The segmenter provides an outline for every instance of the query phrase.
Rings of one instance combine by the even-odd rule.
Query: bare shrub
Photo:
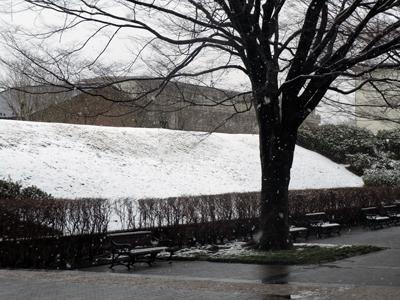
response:
[[[137,202],[135,199],[126,197],[128,198],[121,198],[114,200],[113,205],[114,212],[115,212],[121,224],[122,230],[129,229],[135,229],[136,227],[136,217],[138,213]]]

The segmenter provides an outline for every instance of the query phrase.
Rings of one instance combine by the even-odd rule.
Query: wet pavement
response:
[[[375,245],[389,248],[382,251],[317,265],[282,266],[218,263],[203,261],[186,262],[182,261],[175,261],[171,264],[161,261],[150,267],[146,264],[137,264],[131,271],[122,266],[117,266],[112,270],[106,265],[80,269],[76,271],[38,271],[16,270],[0,270],[0,299],[204,299],[261,299],[265,300],[286,299],[400,299],[400,226],[381,229],[367,230],[360,227],[343,230],[342,235],[319,239],[311,238],[308,242],[330,244]]]

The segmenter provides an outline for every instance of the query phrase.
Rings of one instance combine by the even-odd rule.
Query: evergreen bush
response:
[[[400,187],[400,169],[391,170],[383,169],[368,169],[370,170],[366,170],[363,176],[363,181],[366,186],[374,186],[378,187],[379,186]]]
[[[395,129],[397,130],[382,130],[378,131],[377,135],[378,145],[379,150],[386,152],[391,152],[393,159],[395,159],[400,160],[400,129]]]
[[[346,161],[350,166],[349,165],[349,170],[356,174],[356,175],[361,176],[364,174],[365,170],[369,169],[379,160],[375,157],[373,157],[368,154],[358,153],[354,154],[350,154],[346,155]]]
[[[322,125],[320,126],[301,126],[298,133],[297,144],[308,149],[319,153],[338,163],[345,163],[349,164],[348,169],[359,176],[363,176],[365,186],[399,186],[400,161],[400,130],[382,130],[378,132],[376,136],[370,131],[364,128],[350,127],[343,125]]]
[[[18,199],[20,195],[22,187],[20,183],[18,182],[14,182],[10,179],[6,180],[0,180],[0,199]]]
[[[375,155],[376,139],[375,135],[370,131],[366,129],[355,127],[351,127],[343,125],[330,125],[312,126],[301,126],[298,133],[297,144],[310,150],[315,151],[325,156],[338,163],[346,163],[346,155],[361,153],[373,156]]]
[[[23,188],[20,182],[14,182],[10,177],[8,180],[0,179],[0,199],[49,199],[53,197],[51,195],[43,191],[39,188],[35,186],[31,186]]]

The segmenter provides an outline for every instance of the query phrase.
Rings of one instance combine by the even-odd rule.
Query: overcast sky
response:
[[[131,28],[129,31],[120,31],[111,44],[107,46],[111,35],[115,32],[110,29],[100,33],[85,46],[84,50],[79,52],[74,62],[85,59],[94,60],[101,54],[101,58],[97,61],[106,64],[110,64],[114,66],[121,62],[121,67],[116,69],[120,71],[135,60],[134,71],[119,74],[117,75],[142,76],[147,75],[146,64],[156,53],[153,54],[149,48],[147,48],[149,60],[140,61],[132,52],[136,52],[140,51],[142,44],[136,38],[145,32],[141,31],[134,32]],[[72,21],[71,17],[53,12],[40,10],[26,10],[26,2],[19,0],[2,0],[0,18],[3,34],[8,29],[21,44],[25,44],[25,48],[32,50],[36,50],[35,43],[41,43],[41,41],[28,39],[24,33],[33,33],[44,29],[46,25],[51,25],[62,26]],[[81,26],[75,30],[63,32],[64,33],[47,38],[46,43],[46,47],[65,49],[75,48],[87,40],[90,35],[95,31],[96,27],[89,25]],[[242,74],[233,72],[222,79],[216,75],[205,80],[203,84],[210,84],[213,82],[218,82],[220,87],[239,91],[244,89],[243,85],[248,87],[248,79]],[[317,113],[324,114],[323,122],[334,122],[338,120],[349,123],[347,116],[332,115],[322,108],[318,108]],[[83,72],[78,72],[81,77],[97,77],[94,69],[89,72],[89,68],[85,68]],[[0,57],[5,58],[10,58],[11,56],[4,48],[4,43],[0,52]],[[129,18],[129,11],[125,8],[126,11],[122,11],[122,15]],[[345,97],[342,95],[334,97],[330,93],[330,97],[343,100]],[[352,101],[355,95],[349,95],[347,101]],[[295,19],[297,17],[290,15],[291,19]],[[106,46],[108,50],[102,52]],[[3,68],[0,72],[5,72]]]

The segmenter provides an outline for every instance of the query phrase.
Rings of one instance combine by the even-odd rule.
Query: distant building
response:
[[[374,132],[385,129],[400,129],[400,74],[399,69],[388,68],[384,66],[370,73],[365,74],[364,76],[356,80],[356,85],[366,82],[360,90],[356,91],[355,96],[356,108],[355,106],[356,126],[366,128]],[[367,82],[372,78],[375,80],[373,81]]]
[[[251,101],[251,95],[186,83],[176,82],[171,82],[163,86],[163,82],[159,80],[149,80],[145,78],[121,78],[118,84],[107,84],[107,79],[103,78],[84,83],[88,88],[83,92],[78,90],[61,92],[51,87],[52,93],[46,93],[46,88],[40,87],[35,87],[35,94],[42,100],[38,100],[41,104],[40,109],[35,109],[30,115],[28,119],[38,121],[109,126],[130,127],[165,128],[178,130],[235,133],[258,133],[258,127]],[[309,124],[319,124],[321,120],[320,116],[313,111],[305,122]],[[92,87],[95,82],[99,82],[98,86]]]

